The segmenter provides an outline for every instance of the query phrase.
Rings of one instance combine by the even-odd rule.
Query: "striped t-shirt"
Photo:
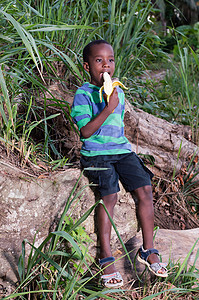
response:
[[[131,145],[128,140],[124,135],[124,121],[123,123],[125,104],[124,93],[121,88],[117,87],[118,95],[119,99],[119,103],[112,114],[111,113],[102,125],[93,135],[86,139],[81,136],[79,137],[83,143],[81,150],[81,154],[86,156],[107,155],[120,154],[127,153],[131,152]],[[99,90],[100,88],[87,82],[76,91],[72,107],[71,115],[74,121],[78,125],[79,130],[98,115],[104,108],[106,104],[104,100],[100,104]]]

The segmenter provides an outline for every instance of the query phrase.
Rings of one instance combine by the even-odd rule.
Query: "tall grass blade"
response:
[[[83,299],[87,300],[102,299],[112,300],[116,299],[115,296],[115,295],[112,297],[108,295],[105,294],[107,294],[122,293],[123,291],[124,290],[116,289],[108,289],[110,290],[100,291],[96,291],[98,292],[92,291],[94,292],[85,290],[86,293],[90,293],[91,295]],[[69,300],[73,300],[71,299],[73,298],[69,299]],[[117,299],[121,299],[123,298],[119,298]]]
[[[73,294],[72,298],[74,298],[76,294],[77,295],[79,290],[81,290],[81,286],[79,289],[77,286],[77,281],[79,276],[80,270],[82,265],[85,260],[85,255],[80,261],[75,273],[73,276],[73,278],[69,283],[67,286],[67,290],[64,295],[63,298],[63,300],[66,299],[68,300],[70,295],[71,295],[73,290],[75,290],[75,292]],[[78,283],[79,286],[81,284],[81,280],[79,280]],[[86,281],[86,278],[84,278],[84,281]],[[91,278],[87,279],[90,280],[90,279]],[[86,253],[85,254],[86,256]]]
[[[20,297],[21,299],[21,296],[29,295],[33,294],[44,293],[52,293],[55,291],[53,290],[34,290],[36,291],[31,291],[16,293],[10,295],[0,299],[2,300],[13,299],[13,298],[17,299],[17,297]]]
[[[76,66],[74,62],[73,62],[71,58],[62,51],[54,47],[53,45],[43,41],[40,41],[40,44],[44,45],[44,46],[53,51],[53,53],[59,57],[65,64],[69,66],[71,72],[78,76],[77,80],[79,77],[80,79],[79,81],[81,82],[80,80],[83,80],[83,78],[79,70]]]
[[[28,30],[31,32],[38,32],[43,31],[41,32],[56,31],[62,31],[78,29],[82,29],[89,30],[87,29],[93,30],[94,28],[90,26],[80,25],[57,25],[45,24],[45,26],[43,25],[37,25],[38,27],[39,28],[33,29]],[[43,26],[44,27],[39,27],[41,26]]]
[[[22,282],[25,278],[25,241],[22,241],[22,253],[19,259],[18,267],[18,271],[20,278],[20,279]]]
[[[60,272],[62,272],[62,275],[67,278],[70,279],[73,277],[68,273],[69,272],[63,271],[63,268],[50,258],[44,253],[39,249],[41,247],[37,248],[32,244],[26,240],[25,240],[32,248],[33,246],[33,248],[37,254],[38,255],[39,255],[52,265],[52,266]]]
[[[11,15],[0,9],[0,13],[4,14],[5,17],[11,22],[21,38],[25,46],[37,68],[40,75],[44,82],[45,82],[42,74],[43,70],[43,67],[42,62],[40,57],[39,52],[36,45],[34,40],[30,33],[27,32],[20,24],[20,23],[15,20]],[[38,58],[41,68],[40,70],[37,61]],[[35,57],[34,52],[35,52],[37,56],[37,60],[36,57],[36,55]]]
[[[199,69],[199,57],[198,56],[190,46],[189,49],[190,49],[196,63]]]
[[[100,203],[104,208],[104,209],[106,212],[113,227],[115,231],[122,246],[128,258],[131,265],[132,265],[132,262],[128,252],[124,244],[116,227],[114,222],[113,221],[113,220],[108,211],[105,205],[104,204],[103,200],[102,199],[99,201],[99,205]]]
[[[73,188],[67,200],[64,210],[62,214],[58,225],[57,230],[58,232],[61,228],[62,224],[64,220],[64,218],[70,206],[70,200],[73,196],[81,179],[83,175],[83,170],[80,174],[80,175]]]
[[[9,116],[10,119],[13,126],[14,128],[14,123],[12,113],[12,108],[11,103],[9,97],[8,91],[5,80],[3,74],[2,69],[2,65],[0,65],[0,82],[1,88],[3,95],[6,106]],[[1,107],[1,112],[3,119],[6,125],[7,124],[8,126],[8,121],[6,117],[5,113],[2,106]],[[2,99],[1,102],[2,104]]]
[[[82,217],[78,219],[79,220],[75,222],[75,224],[71,227],[69,232],[71,232],[75,230],[79,225],[85,221],[92,212],[98,205],[100,202],[100,200],[98,200],[91,208],[86,211]]]
[[[199,256],[199,249],[198,247],[197,251],[194,262],[193,266],[195,267],[196,261],[198,260]]]
[[[78,255],[81,260],[83,256],[83,255],[81,251],[81,250],[77,244],[71,236],[71,235],[66,232],[62,231],[56,231],[51,233],[59,237],[61,237],[68,241],[72,246],[75,250],[77,255]]]
[[[189,258],[192,252],[199,240],[199,238],[198,238],[188,253],[185,259],[181,265],[173,281],[173,285],[175,282],[179,277],[184,268],[187,264]]]
[[[83,170],[78,178],[78,179],[75,184],[68,198],[67,199],[63,212],[60,218],[59,222],[57,226],[56,231],[63,231],[65,228],[64,220],[67,213],[69,209],[72,204],[78,197],[87,186],[88,185],[84,186],[75,196],[74,194],[81,179],[84,171]],[[58,239],[58,236],[55,236],[52,240],[49,247],[49,251],[54,251],[56,247]],[[84,218],[84,215],[81,219],[81,222]],[[85,214],[87,215],[86,212]],[[79,222],[78,223],[79,225]],[[76,229],[76,226],[75,227]]]
[[[176,167],[178,163],[181,151],[182,145],[182,139],[180,145],[178,152],[177,161],[175,166],[174,167],[172,178],[172,182],[174,180],[176,172]]]
[[[41,123],[47,120],[49,120],[55,118],[61,114],[59,113],[55,114],[54,114],[47,117],[38,121],[31,122],[33,123],[27,128],[25,134],[26,132],[26,139],[28,140],[31,133],[33,129],[39,125]]]
[[[28,276],[32,268],[38,264],[41,259],[42,258],[37,258],[39,257],[39,253],[47,244],[52,237],[53,237],[52,233],[50,233],[40,245],[38,248],[38,251],[34,251],[32,256],[27,267],[26,273],[27,275],[25,276]],[[33,249],[35,248],[33,247],[32,247]]]
[[[176,295],[177,297],[177,293],[187,292],[187,290],[182,288],[173,288],[171,289],[167,289],[160,292],[158,292],[148,296],[142,298],[142,300],[153,300],[157,297],[163,294],[166,294],[168,292],[170,294],[175,293],[172,295]],[[166,298],[170,296],[166,296],[165,300],[166,299],[170,299],[168,298]],[[158,298],[156,299],[162,299],[162,297]],[[172,299],[174,298],[169,298]]]

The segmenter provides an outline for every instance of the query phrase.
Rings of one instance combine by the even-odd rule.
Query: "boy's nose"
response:
[[[104,67],[110,67],[109,62],[110,61],[104,61],[103,66]]]

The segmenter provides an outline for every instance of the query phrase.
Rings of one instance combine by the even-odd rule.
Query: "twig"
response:
[[[22,170],[15,167],[9,164],[2,161],[0,161],[0,164],[4,165],[11,168],[12,169],[16,170],[22,173],[32,177],[36,178],[38,177],[34,175]]]

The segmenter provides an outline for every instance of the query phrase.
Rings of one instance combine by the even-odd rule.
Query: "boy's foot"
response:
[[[100,266],[103,270],[104,275],[101,276],[102,282],[105,287],[112,288],[118,288],[122,286],[123,284],[123,280],[121,274],[118,272],[117,271],[114,264],[112,263],[116,260],[115,259],[114,257],[106,257],[108,258],[101,259],[99,260]]]
[[[153,248],[145,250],[144,251],[143,247],[140,247],[139,251],[138,249],[138,261],[146,265],[152,273],[153,273],[157,276],[162,277],[167,277],[168,275],[167,271],[166,264],[160,262],[158,255],[159,255],[159,251]]]

